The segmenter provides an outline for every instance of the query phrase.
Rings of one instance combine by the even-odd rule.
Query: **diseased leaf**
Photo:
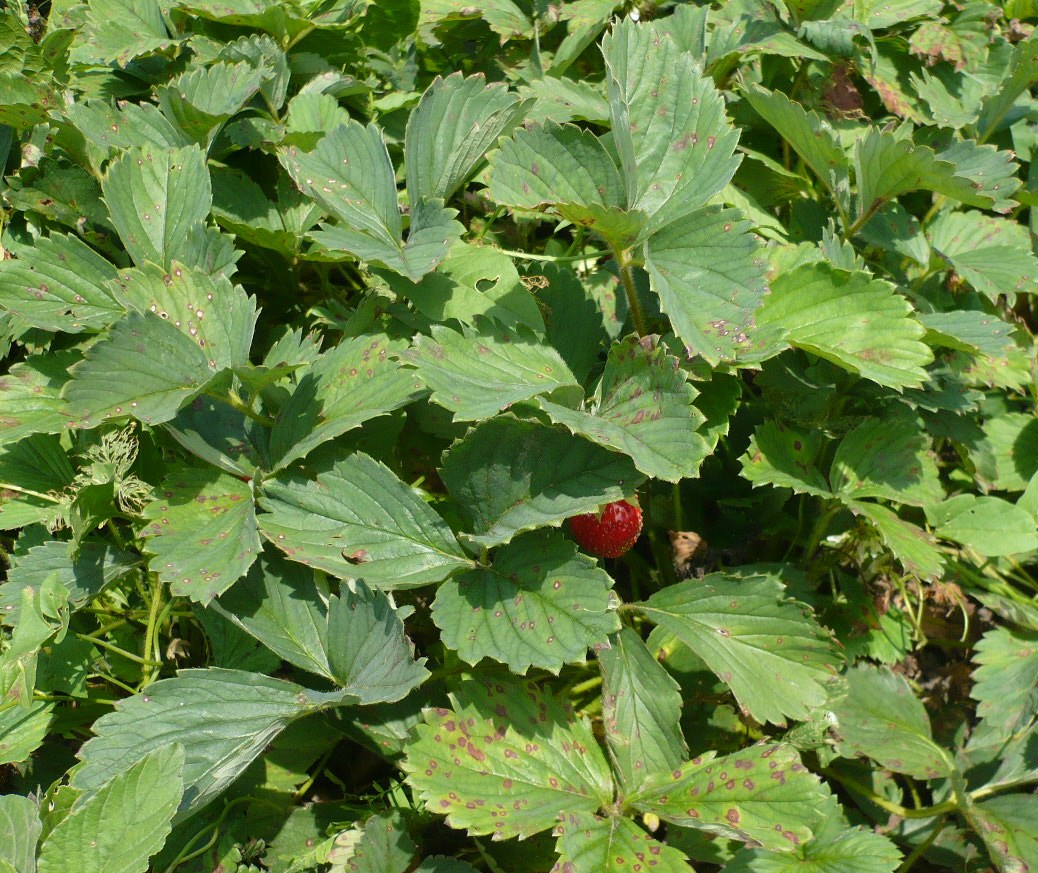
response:
[[[635,807],[681,826],[699,829],[733,839],[755,842],[767,849],[788,852],[809,840],[822,819],[828,792],[818,778],[804,767],[796,750],[785,744],[760,743],[730,755],[716,758],[712,752],[694,758],[669,772],[657,772],[629,800]]]
[[[432,325],[430,338],[420,335],[415,337],[412,348],[401,356],[416,366],[423,382],[431,389],[433,401],[454,412],[454,419],[477,421],[491,416],[515,403],[563,389],[580,396],[580,386],[559,353],[551,346],[527,330],[515,330],[490,324],[480,319],[474,329],[465,327],[461,333],[440,325]]]
[[[680,364],[655,337],[640,338],[633,336],[611,346],[605,370],[594,399],[585,411],[574,410],[541,397],[539,403],[553,421],[601,445],[607,445],[630,456],[639,470],[648,476],[671,481],[694,477],[709,450],[706,440],[696,431],[706,420],[692,402],[697,395]]]
[[[204,604],[225,591],[247,572],[261,549],[251,486],[235,477],[221,473],[213,468],[184,467],[178,472],[173,472],[156,491],[155,498],[143,511],[144,518],[151,522],[142,533],[148,538],[147,549],[154,556],[149,563],[150,568],[169,584],[173,592]]]
[[[733,576],[714,572],[701,580],[677,583],[658,592],[637,607],[649,620],[675,635],[707,664],[731,689],[740,706],[758,721],[785,724],[787,717],[802,719],[825,702],[835,676],[836,652],[831,639],[803,604],[785,598],[783,587],[777,578],[769,575]]]
[[[326,860],[333,864],[333,870],[349,870],[358,873],[405,873],[410,867],[417,848],[396,814],[373,815],[361,826],[357,825],[336,835],[333,848],[327,854]]]
[[[293,559],[344,578],[364,579],[372,587],[387,589],[410,588],[441,581],[455,571],[472,565],[446,523],[416,492],[404,484],[387,467],[360,452],[343,459],[312,481],[299,477],[285,477],[265,482],[260,505],[267,512],[258,519],[264,536]]]
[[[608,646],[600,647],[597,653],[603,676],[603,723],[610,752],[627,790],[639,787],[653,772],[674,770],[687,756],[688,751],[680,726],[682,700],[680,687],[655,658],[635,631],[626,627],[612,637]]]
[[[660,873],[692,873],[692,869],[683,853],[672,847],[659,842],[628,818],[617,816],[602,817],[584,812],[564,814],[554,833],[558,838],[557,847],[559,858],[551,873],[619,873],[644,868]]]
[[[838,748],[845,756],[860,755],[870,757],[889,769],[924,779],[935,779],[947,775],[949,765],[946,756],[932,738],[929,720],[922,703],[916,699],[904,678],[886,669],[863,664],[847,670],[848,694],[832,706],[838,720],[840,740]]]
[[[563,520],[577,514],[596,511],[601,506],[631,494],[643,479],[629,459],[562,430],[506,416],[500,416],[480,423],[448,450],[443,459],[443,482],[458,502],[470,531],[465,537],[478,545],[489,547],[506,544],[518,533],[540,527],[558,527]]]
[[[526,836],[551,828],[562,813],[593,813],[613,799],[609,767],[586,719],[580,719],[534,684],[491,679],[484,681],[465,681],[459,686],[452,709],[427,710],[402,764],[411,786],[429,811],[446,816],[448,824],[474,835],[490,835],[495,839]]]
[[[463,660],[473,665],[486,657],[505,663],[513,673],[523,675],[532,665],[557,673],[565,663],[584,662],[588,648],[607,646],[609,634],[619,628],[611,579],[591,558],[577,552],[576,546],[556,531],[544,531],[523,535],[495,552],[492,563],[453,577],[439,587],[432,609],[432,618],[442,632],[442,640]]]
[[[698,354],[712,364],[725,360],[732,360],[751,347],[755,315],[766,293],[763,261],[758,255],[758,242],[749,232],[751,226],[738,211],[711,206],[701,209],[661,229],[645,245],[645,266],[649,273],[651,287],[660,299],[660,306],[670,319],[673,329],[691,354]]]
[[[972,811],[980,826],[978,830],[1003,873],[1027,873],[1038,865],[1038,799],[1032,795],[1009,794],[987,800],[975,806]]]
[[[831,497],[831,491],[825,478],[815,465],[815,460],[819,455],[823,444],[819,432],[767,421],[756,429],[746,453],[740,460],[742,464],[742,475],[755,486],[766,484],[790,488],[796,493],[804,493],[824,497]]]
[[[866,518],[878,533],[884,544],[904,567],[905,571],[924,579],[941,577],[944,567],[944,556],[932,535],[916,525],[901,518],[888,507],[873,502],[860,502],[851,500],[846,502],[851,511]]]
[[[61,395],[63,387],[68,380],[68,371],[79,359],[77,352],[55,351],[27,357],[24,361],[14,364],[0,378],[0,446],[11,444],[35,433],[57,433],[69,426],[71,416]]]
[[[974,685],[971,694],[978,702],[977,713],[982,721],[976,730],[987,738],[1006,742],[1038,719],[1038,634],[1029,631],[995,628],[990,630],[978,641],[974,660],[977,665],[973,672]]]

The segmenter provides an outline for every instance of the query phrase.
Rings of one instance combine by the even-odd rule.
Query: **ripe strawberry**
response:
[[[637,540],[642,528],[642,512],[639,507],[624,500],[620,500],[606,505],[599,514],[584,514],[572,517],[570,523],[572,534],[582,548],[591,553],[602,557],[616,558],[628,551]]]

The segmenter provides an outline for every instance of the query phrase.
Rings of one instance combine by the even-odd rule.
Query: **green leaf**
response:
[[[1019,166],[1014,160],[1014,153],[988,145],[982,145],[968,139],[957,142],[938,154],[938,159],[954,164],[956,175],[971,180],[980,195],[991,198],[993,202],[988,208],[1001,213],[1009,213],[1017,204],[1011,199],[1022,185],[1018,177]]]
[[[750,347],[755,314],[765,295],[764,263],[758,256],[759,245],[750,231],[751,225],[739,211],[712,206],[700,210],[663,228],[649,239],[645,247],[645,263],[652,289],[659,295],[661,308],[669,317],[674,331],[691,353],[699,354],[710,363],[733,359]]]
[[[608,74],[607,83],[614,141],[621,163],[626,190],[626,209],[640,211],[649,217],[647,232],[653,232],[703,206],[730,181],[742,159],[734,154],[739,134],[726,117],[724,100],[709,77],[700,72],[691,54],[680,50],[669,34],[661,33],[650,24],[638,24],[629,18],[619,22],[601,41]]]
[[[628,799],[640,811],[654,813],[665,820],[684,827],[692,827],[733,839],[757,842],[764,848],[779,851],[791,851],[810,839],[821,818],[829,793],[818,778],[804,767],[796,750],[785,744],[761,743],[720,758],[708,753],[682,765],[673,771],[654,773],[645,786]]]
[[[778,275],[771,287],[771,292],[757,313],[757,329],[766,337],[780,335],[791,345],[813,353],[865,378],[892,388],[918,387],[928,378],[923,367],[932,361],[932,352],[921,341],[926,329],[911,316],[912,307],[889,283],[871,278],[867,273],[838,270],[817,262]]]
[[[709,446],[697,430],[706,420],[692,402],[698,393],[688,381],[687,373],[656,337],[630,336],[610,347],[608,360],[594,400],[587,411],[577,411],[539,397],[539,403],[554,422],[601,445],[608,445],[630,456],[639,470],[649,476],[673,482],[695,476],[703,459],[709,454]]]
[[[612,637],[609,646],[600,647],[597,654],[603,677],[603,721],[606,739],[613,760],[627,789],[637,788],[652,772],[673,770],[685,759],[688,751],[680,726],[682,703],[681,690],[677,683],[651,653],[639,635],[628,626]]]
[[[274,199],[269,199],[267,194],[256,181],[242,171],[234,169],[214,169],[212,173],[213,199],[213,215],[222,227],[251,244],[281,252],[287,255],[295,255],[301,247],[304,234],[316,224],[321,215],[320,209],[300,193],[284,175],[279,175]]]
[[[613,789],[609,766],[586,719],[577,719],[570,710],[533,684],[491,679],[483,682],[467,681],[459,685],[453,709],[427,710],[402,764],[410,784],[429,811],[447,816],[447,824],[476,836],[491,834],[495,840],[527,836],[552,827],[562,813],[592,813],[612,801]]]
[[[557,674],[565,663],[584,662],[588,648],[606,646],[610,633],[619,629],[611,578],[590,558],[577,552],[576,546],[556,531],[543,531],[522,536],[494,553],[492,564],[455,576],[439,588],[432,609],[432,619],[441,630],[443,642],[468,663],[476,664],[485,657],[505,663],[513,673],[524,675],[532,665]]]
[[[436,199],[447,201],[467,181],[486,153],[501,136],[507,136],[521,121],[530,102],[521,100],[500,83],[488,84],[482,74],[464,78],[461,73],[455,73],[444,79],[437,77],[429,87],[408,119],[405,142],[408,193],[411,204]]]
[[[845,202],[849,197],[849,162],[835,132],[828,122],[813,111],[805,110],[801,104],[792,101],[780,91],[769,92],[756,85],[750,85],[743,92],[750,105],[790,146],[839,200]]]
[[[1011,555],[1038,549],[1038,535],[1033,517],[1024,509],[999,498],[972,494],[960,494],[934,506],[926,507],[927,517],[939,537],[970,547],[984,557]]]
[[[413,371],[401,367],[395,357],[407,344],[378,334],[358,336],[343,340],[335,348],[323,353],[309,369],[301,372],[293,394],[283,406],[270,435],[270,454],[276,470],[285,468],[294,461],[303,458],[314,448],[372,419],[390,412],[410,402],[422,388]]]
[[[743,848],[724,868],[725,873],[895,873],[901,860],[901,853],[890,839],[863,827],[848,827],[840,815],[831,817],[808,842],[791,854],[757,849]]]
[[[947,775],[949,764],[945,754],[932,738],[929,719],[923,705],[914,695],[905,678],[886,669],[863,664],[847,670],[848,694],[832,706],[838,720],[839,743],[837,749],[845,756],[863,755],[873,759],[886,768],[923,779],[934,779]]]
[[[411,349],[400,356],[415,365],[422,380],[431,389],[433,401],[454,412],[454,420],[479,421],[523,400],[558,391],[581,396],[580,386],[557,350],[526,329],[515,330],[478,320],[475,328],[463,327],[461,333],[438,324],[431,325],[432,338],[416,335]]]
[[[37,841],[42,831],[38,804],[29,798],[13,794],[0,796],[0,861],[7,861],[16,873],[35,873]]]
[[[262,445],[265,440],[265,433],[258,424],[223,401],[208,395],[202,395],[180,410],[174,418],[163,427],[183,447],[199,458],[234,476],[252,478],[263,463],[257,445]]]
[[[327,861],[333,864],[333,870],[347,870],[359,873],[406,873],[411,867],[413,858],[417,848],[396,814],[370,816],[362,827],[358,825],[335,836],[334,847],[327,855]]]
[[[433,322],[443,322],[453,319],[464,325],[472,325],[480,315],[510,327],[524,325],[539,333],[544,332],[544,323],[536,300],[523,283],[511,258],[491,246],[477,246],[458,241],[451,248],[447,257],[433,273],[428,274],[417,283],[386,273],[385,278],[394,291],[410,300],[419,312]]]
[[[1019,492],[1025,490],[1038,468],[1038,422],[1032,414],[1010,412],[986,418],[983,425],[983,436],[968,446],[970,459],[975,467],[975,477],[985,491],[993,490]]]
[[[145,146],[130,148],[110,163],[101,181],[104,198],[120,238],[134,262],[141,267],[148,261],[168,269],[174,259],[183,260],[189,237],[198,225],[204,224],[212,205],[211,183],[203,154],[199,148],[167,149]]]
[[[479,423],[444,455],[442,478],[450,493],[457,501],[471,532],[465,535],[471,542],[488,547],[506,544],[519,532],[545,526],[558,527],[564,519],[580,513],[596,511],[601,505],[629,496],[642,480],[628,458],[558,429],[504,415]]]
[[[161,7],[156,0],[93,0],[88,6],[85,30],[80,33],[70,54],[70,60],[81,63],[115,64],[125,68],[134,59],[155,54],[171,47],[179,41],[170,38]]]
[[[600,140],[592,134],[572,125],[559,125],[550,121],[544,125],[521,129],[503,143],[491,162],[489,191],[494,200],[516,209],[540,211],[549,206],[561,217],[595,231],[614,245],[624,247],[631,245],[641,232],[645,216],[624,211],[625,193],[622,179],[612,158]]]
[[[337,597],[329,597],[327,640],[327,659],[333,679],[351,697],[361,704],[399,701],[430,675],[424,666],[426,658],[415,660],[413,645],[404,634],[403,622],[384,593],[372,590],[362,582],[356,582]]]
[[[784,597],[783,585],[771,575],[733,576],[714,572],[701,580],[682,582],[659,591],[637,607],[648,619],[676,636],[708,665],[731,689],[740,706],[758,721],[785,725],[787,717],[801,720],[826,702],[834,677],[837,655],[828,633],[814,620],[808,607]]]
[[[1029,234],[1026,227],[1014,221],[988,216],[976,211],[961,212],[944,212],[937,216],[930,228],[930,238],[933,249],[948,262],[956,273],[976,290],[996,303],[1003,294],[1012,304],[1018,293],[1038,293],[1038,262],[1032,252]]]
[[[902,194],[921,189],[937,192],[963,203],[988,208],[994,205],[996,197],[983,195],[969,178],[957,175],[955,165],[940,158],[928,147],[915,145],[909,140],[897,138],[894,134],[872,129],[855,144],[855,167],[859,196],[858,209],[859,216],[867,214],[883,203]]]
[[[879,30],[898,25],[916,18],[935,15],[941,11],[940,0],[855,0],[853,8],[853,17],[873,30]]]
[[[91,148],[97,149],[99,153],[92,161],[95,169],[100,169],[101,163],[112,155],[134,146],[147,146],[158,152],[190,146],[192,140],[166,119],[157,107],[149,103],[136,104],[128,102],[118,106],[99,100],[84,100],[73,103],[67,110],[68,119],[83,134]]]
[[[817,430],[809,430],[772,421],[767,421],[758,427],[751,438],[747,451],[740,459],[743,477],[749,480],[755,487],[766,484],[790,488],[796,493],[828,497],[832,494],[825,477],[815,465],[823,447],[822,436]]]
[[[997,359],[1005,358],[1008,350],[1013,344],[1013,326],[998,317],[981,310],[961,309],[950,312],[920,313],[919,320],[927,329],[926,340],[932,345],[938,345],[957,350],[978,353]]]
[[[206,148],[210,145],[220,126],[239,111],[260,89],[263,79],[263,74],[249,63],[218,63],[208,67],[198,67],[187,71],[171,80],[169,84],[156,89],[157,100],[165,115],[193,141]]]
[[[155,314],[131,312],[113,327],[105,339],[91,347],[85,360],[76,367],[63,393],[67,402],[68,413],[79,427],[95,427],[106,419],[131,415],[148,424],[157,424],[171,419],[186,402],[198,394],[215,374],[203,350],[187,334]]]
[[[832,488],[842,499],[885,498],[904,504],[922,506],[941,501],[944,494],[929,437],[921,419],[911,414],[894,413],[864,421],[848,433],[838,445],[829,476]]]
[[[263,534],[290,557],[343,578],[361,578],[374,587],[388,589],[416,587],[443,580],[460,568],[472,566],[448,526],[420,495],[400,481],[392,471],[363,453],[357,453],[340,461],[313,481],[298,477],[266,481],[260,505],[268,512],[259,518]]]
[[[78,238],[70,235],[55,234],[49,237],[38,237],[32,251],[32,257],[0,261],[0,307],[14,313],[29,324],[40,329],[70,333],[99,330],[121,318],[125,311],[113,298],[105,283],[117,276],[117,270]]]
[[[687,857],[675,848],[660,843],[628,818],[614,815],[606,818],[586,812],[566,813],[553,833],[558,837],[557,850],[560,859],[554,869],[571,873],[626,873],[633,870],[650,869],[656,873],[693,873]]]
[[[226,590],[247,572],[261,549],[251,485],[211,467],[185,467],[170,473],[156,491],[156,499],[144,508],[143,517],[151,523],[141,532],[148,538],[147,550],[154,556],[148,564],[170,586],[173,593],[205,604]]]
[[[75,805],[69,815],[58,823],[43,842],[38,863],[39,873],[60,873],[72,869],[86,873],[104,873],[111,870],[142,873],[148,869],[149,858],[161,849],[171,829],[171,821],[184,792],[184,749],[176,743],[154,750],[114,777],[91,795]]]
[[[878,533],[883,543],[903,566],[906,572],[923,579],[940,578],[944,569],[944,557],[933,536],[921,528],[901,518],[889,508],[879,504],[854,501],[846,501],[848,507],[857,515],[864,516]]]
[[[997,90],[983,100],[979,118],[976,125],[978,139],[982,142],[986,140],[999,128],[1017,100],[1038,78],[1038,38],[1032,36],[1015,45]]]
[[[313,151],[304,153],[293,145],[280,153],[281,160],[298,186],[339,220],[339,225],[329,226],[314,236],[325,248],[346,250],[358,258],[384,266],[416,281],[436,266],[445,256],[452,241],[460,235],[461,228],[453,219],[454,212],[443,208],[441,202],[412,203],[411,227],[407,243],[402,242],[402,221],[398,206],[394,171],[381,132],[372,125],[365,127],[352,120],[333,130],[319,142]]]
[[[1038,799],[1031,795],[1011,794],[990,799],[973,807],[972,814],[980,826],[978,830],[1002,873],[1027,873],[1038,866]]]
[[[1038,716],[1038,634],[1030,631],[1011,631],[1005,628],[995,628],[985,633],[976,646],[974,661],[978,665],[973,672],[974,685],[970,695],[978,701],[977,714],[982,720],[977,732],[990,739],[995,738],[1005,743],[1029,726]]]
[[[257,317],[256,298],[247,296],[241,286],[233,285],[229,279],[174,262],[168,272],[153,264],[120,272],[118,279],[110,285],[115,295],[126,307],[144,315],[151,313],[170,323],[196,343],[206,357],[210,369],[216,370],[247,365]]]
[[[0,765],[21,764],[29,760],[31,755],[42,745],[47,736],[54,717],[53,704],[41,701],[31,701],[28,707],[12,706],[0,711]],[[27,873],[34,873],[33,868],[26,868]],[[0,841],[0,846],[8,845]],[[34,840],[32,850],[36,849]]]
[[[181,671],[177,676],[150,684],[145,693],[120,700],[115,711],[99,718],[93,725],[95,736],[84,744],[78,752],[82,762],[73,772],[71,786],[93,795],[109,780],[133,766],[153,751],[178,743],[185,749],[184,790],[178,821],[210,802],[223,792],[290,722],[318,708],[322,696],[291,683],[248,672],[212,668]]]
[[[52,574],[68,591],[68,600],[74,610],[88,603],[110,584],[135,567],[140,558],[117,549],[109,543],[87,540],[72,553],[73,545],[67,542],[51,540],[34,547],[14,558],[6,581],[0,587],[0,619],[9,626],[15,626],[19,620],[21,592],[24,588],[39,589]]]
[[[327,656],[327,615],[323,605],[323,596],[316,583],[312,569],[273,554],[262,554],[250,569],[245,582],[230,589],[207,606],[261,642],[282,659],[302,669],[329,679],[333,679]]]

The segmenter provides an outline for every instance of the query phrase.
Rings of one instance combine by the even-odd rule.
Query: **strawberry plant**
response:
[[[0,871],[487,873],[1038,871],[1038,427],[1034,332],[1038,39],[1038,6],[1026,0],[732,0],[725,2],[362,0],[11,0],[0,14]]]

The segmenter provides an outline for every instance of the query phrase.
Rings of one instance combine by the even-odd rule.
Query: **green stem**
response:
[[[819,547],[830,521],[838,509],[838,504],[831,501],[826,501],[809,535],[803,558],[805,562],[811,559]]]
[[[80,640],[85,641],[139,664],[145,667],[154,666],[161,666],[161,664],[155,664],[147,659],[126,651],[118,646],[103,640],[87,637],[86,635],[76,633],[75,637]]]
[[[931,846],[946,825],[947,817],[941,817],[936,823],[930,833],[923,842],[918,845],[898,868],[896,873],[906,873]]]
[[[152,580],[151,603],[147,628],[146,629],[143,650],[146,657],[152,653],[156,643],[159,624],[159,617],[162,605],[162,593],[163,585],[156,575]],[[162,661],[157,662],[149,662],[142,674],[140,689],[146,688],[153,680],[152,666],[162,667]]]
[[[537,261],[562,263],[592,260],[610,255],[610,251],[599,250],[581,254],[567,255],[557,255],[536,254],[515,250],[511,250],[493,247],[494,251],[514,258]]]
[[[945,801],[930,807],[914,808],[906,807],[888,800],[878,794],[869,786],[849,776],[826,769],[822,771],[824,775],[837,781],[859,794],[863,795],[872,803],[890,813],[906,819],[922,819],[939,817],[958,810],[960,805],[954,800]]]
[[[631,316],[637,333],[639,337],[645,336],[647,331],[644,316],[634,283],[632,264],[629,251],[622,251],[614,245],[612,252],[617,264],[622,282],[626,292]]]
[[[228,391],[226,395],[212,395],[226,402],[233,408],[252,420],[266,427],[273,427],[275,423],[273,419],[254,410],[250,405],[245,403],[234,391]]]
[[[52,495],[36,491],[6,482],[0,482],[0,491],[11,491],[28,496],[49,501],[56,504],[62,501]]]
[[[580,695],[597,687],[602,684],[603,680],[602,676],[598,675],[588,679],[571,687],[569,691],[571,695]]]
[[[868,208],[864,210],[861,216],[856,220],[852,224],[846,231],[844,237],[845,241],[851,241],[856,234],[864,225],[886,201],[882,198],[877,198]]]

